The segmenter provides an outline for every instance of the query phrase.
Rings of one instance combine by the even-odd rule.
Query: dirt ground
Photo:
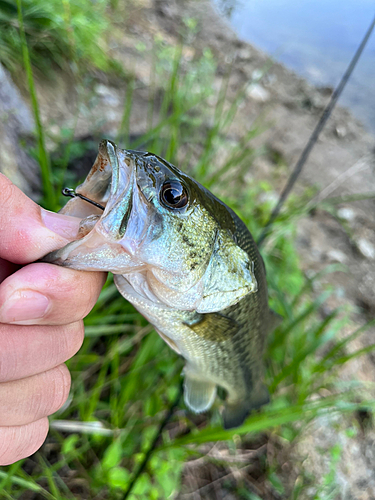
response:
[[[157,33],[171,43],[177,43],[183,17],[197,19],[198,30],[191,49],[197,53],[209,46],[220,62],[216,80],[219,87],[222,76],[220,70],[231,61],[232,67],[228,96],[229,102],[240,89],[247,85],[247,97],[238,112],[229,134],[235,140],[242,137],[249,124],[262,115],[267,126],[265,132],[255,139],[255,143],[266,145],[271,154],[255,160],[251,175],[274,183],[275,194],[279,192],[288,173],[296,162],[332,92],[331,88],[316,88],[278,63],[273,63],[264,78],[249,85],[269,61],[268,55],[239,39],[226,22],[216,13],[208,0],[153,0],[142,0],[129,7],[130,25],[124,26],[124,35],[112,45],[114,56],[132,70],[145,89],[149,83],[151,60],[146,52],[141,62],[134,46],[142,40],[148,48]],[[315,210],[298,223],[298,249],[303,269],[307,274],[321,270],[331,263],[346,265],[346,272],[338,272],[328,275],[335,292],[326,306],[327,311],[339,305],[346,305],[353,311],[351,330],[375,315],[375,198],[366,200],[339,204],[334,215],[320,209]],[[301,475],[309,473],[316,481],[304,498],[316,498],[319,481],[329,473],[330,461],[328,456],[333,446],[339,442],[343,453],[336,470],[337,491],[332,498],[349,499],[375,499],[375,432],[368,426],[353,439],[345,434],[352,417],[325,417],[305,430],[293,450],[278,453],[286,487],[291,490],[298,482]],[[320,137],[300,177],[299,186],[316,186],[319,199],[375,192],[375,138],[345,109],[337,107]],[[83,111],[77,119],[74,109],[76,97],[68,80],[62,77],[52,85],[46,81],[38,83],[38,91],[42,106],[43,121],[55,134],[75,124],[76,138],[94,135],[113,136],[122,118],[122,103],[126,89],[118,82],[110,82],[105,79],[94,89],[91,100],[94,104]],[[203,477],[190,484],[194,464],[187,465],[185,473],[186,493],[180,498],[238,498],[217,488],[223,475],[237,472],[204,469],[200,462]],[[141,85],[135,93],[131,129],[135,135],[146,130],[147,100]],[[375,379],[374,361],[368,356],[351,364],[342,375],[346,380],[353,376],[370,382]],[[259,490],[248,482],[245,475],[245,487],[262,498],[279,498],[272,488]],[[250,464],[267,453],[261,443],[258,454],[244,454],[242,462]],[[275,156],[287,166],[284,176],[275,176]],[[358,345],[363,346],[373,342],[374,328],[363,336]],[[201,490],[208,480],[216,484]],[[223,456],[224,450],[216,449],[212,453]],[[210,478],[203,478],[206,471]]]

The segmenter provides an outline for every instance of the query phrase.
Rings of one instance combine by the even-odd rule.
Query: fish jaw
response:
[[[77,197],[69,201],[60,212],[81,218],[80,229],[76,240],[57,250],[46,255],[43,261],[79,270],[98,271],[110,271],[114,273],[126,273],[143,268],[143,263],[134,257],[134,246],[130,243],[121,245],[122,234],[125,230],[130,217],[135,180],[134,170],[131,159],[127,156],[125,151],[118,150],[111,141],[105,140],[100,143],[98,156],[84,183],[77,187],[76,192],[98,203],[103,204],[105,208],[103,212]]]
[[[121,274],[138,271],[144,268],[143,263],[135,261],[133,257],[120,245],[111,242],[95,227],[92,231],[83,238],[72,242],[60,249],[46,255],[43,259],[44,262],[51,263],[65,267],[86,271],[102,271],[111,272],[115,274]]]
[[[107,151],[110,146],[115,146],[109,141],[101,141],[97,157],[93,165],[84,182],[75,189],[76,193],[84,196],[105,207],[111,194],[113,170],[110,160],[110,156]],[[61,209],[59,213],[79,217],[82,219],[92,215],[102,215],[102,211],[98,208],[77,197],[75,197],[67,202],[65,206]]]

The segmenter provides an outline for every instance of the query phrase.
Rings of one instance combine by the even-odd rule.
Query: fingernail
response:
[[[5,323],[32,324],[37,319],[43,318],[49,308],[50,300],[45,296],[32,290],[18,290],[11,295],[4,303],[0,309],[0,322]]]
[[[41,211],[42,219],[46,227],[50,230],[68,239],[73,239],[77,237],[79,227],[81,219],[80,218],[67,215],[59,214],[42,209]]]

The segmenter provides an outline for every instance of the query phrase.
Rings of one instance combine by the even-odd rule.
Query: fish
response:
[[[85,181],[76,190],[77,196],[68,201],[59,213],[80,217],[81,221],[77,239],[46,256],[43,261],[79,270],[112,272],[118,290],[153,326],[162,339],[186,361],[183,371],[184,400],[188,409],[196,413],[205,412],[211,408],[216,398],[218,388],[224,389],[225,399],[222,415],[224,428],[228,429],[240,426],[251,412],[269,402],[269,394],[264,381],[264,351],[267,334],[279,323],[279,317],[269,308],[265,264],[246,225],[231,209],[195,180],[164,159],[150,152],[120,149],[112,141],[104,140],[100,144],[97,158]],[[89,198],[100,206],[94,206],[78,196]]]

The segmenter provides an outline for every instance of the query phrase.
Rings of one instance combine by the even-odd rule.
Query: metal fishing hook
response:
[[[87,202],[91,204],[104,211],[105,207],[98,203],[88,198],[81,194],[75,192],[75,190],[70,188],[66,187],[62,189],[62,194],[69,197],[73,198],[78,197]]]

